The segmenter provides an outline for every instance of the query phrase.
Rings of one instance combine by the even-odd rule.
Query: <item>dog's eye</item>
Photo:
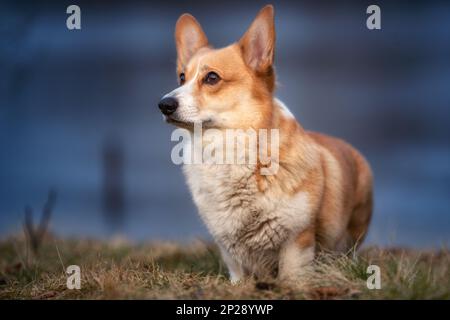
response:
[[[205,77],[203,82],[209,85],[214,85],[219,82],[220,78],[220,77],[217,73],[213,72],[209,72]]]
[[[180,73],[179,78],[181,86],[182,85],[184,84],[185,80],[185,75],[184,73]]]

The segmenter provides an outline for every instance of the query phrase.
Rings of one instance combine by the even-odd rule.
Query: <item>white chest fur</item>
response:
[[[282,245],[288,241],[309,223],[310,216],[307,193],[301,192],[294,196],[290,197],[286,195],[274,194],[270,191],[263,193],[258,190],[256,181],[254,166],[248,165],[203,165],[184,165],[184,171],[192,194],[201,216],[212,235],[223,250],[249,273],[260,274],[270,272],[277,267],[278,254]]]

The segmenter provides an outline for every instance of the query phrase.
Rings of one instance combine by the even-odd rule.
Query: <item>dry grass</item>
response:
[[[312,271],[303,287],[295,289],[276,285],[272,283],[256,283],[251,279],[234,286],[228,282],[225,268],[221,261],[215,246],[199,241],[184,245],[172,243],[159,243],[132,245],[124,241],[116,240],[107,242],[91,240],[57,239],[47,237],[37,256],[32,255],[23,237],[13,237],[0,242],[0,299],[190,299],[378,299],[450,299],[450,255],[448,250],[426,251],[416,251],[397,249],[365,248],[357,254],[343,255],[322,254],[318,258]],[[81,290],[70,290],[66,288],[66,280],[65,267],[73,264],[80,265],[82,275]],[[366,286],[366,269],[371,263],[380,266],[382,276],[382,290],[368,290]]]

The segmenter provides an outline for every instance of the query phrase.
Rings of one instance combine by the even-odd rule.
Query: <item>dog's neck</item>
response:
[[[294,193],[310,168],[317,165],[320,160],[315,156],[317,152],[311,144],[308,135],[287,108],[277,99],[273,99],[271,110],[271,115],[265,126],[258,126],[258,128],[240,129],[241,133],[253,133],[256,137],[256,143],[249,143],[249,139],[239,142],[238,137],[232,150],[227,149],[227,131],[223,129],[204,130],[196,137],[191,131],[191,141],[197,141],[197,149],[192,145],[193,151],[196,155],[196,159],[201,159],[201,164],[213,164],[219,159],[222,164],[243,166],[254,173],[260,190],[264,191],[273,188],[277,188],[289,193]],[[260,141],[266,141],[267,148],[263,154],[260,153]],[[260,140],[260,133],[264,134],[265,129],[266,139]],[[277,138],[273,130],[277,131]],[[278,143],[273,143],[275,138]],[[231,129],[231,133],[237,133]],[[226,167],[232,170],[232,166]],[[253,158],[254,163],[250,163]]]

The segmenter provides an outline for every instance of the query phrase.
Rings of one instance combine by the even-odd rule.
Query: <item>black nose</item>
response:
[[[177,99],[170,97],[166,97],[168,98],[164,98],[158,103],[159,108],[164,115],[169,115],[175,112],[178,107],[178,103]]]

